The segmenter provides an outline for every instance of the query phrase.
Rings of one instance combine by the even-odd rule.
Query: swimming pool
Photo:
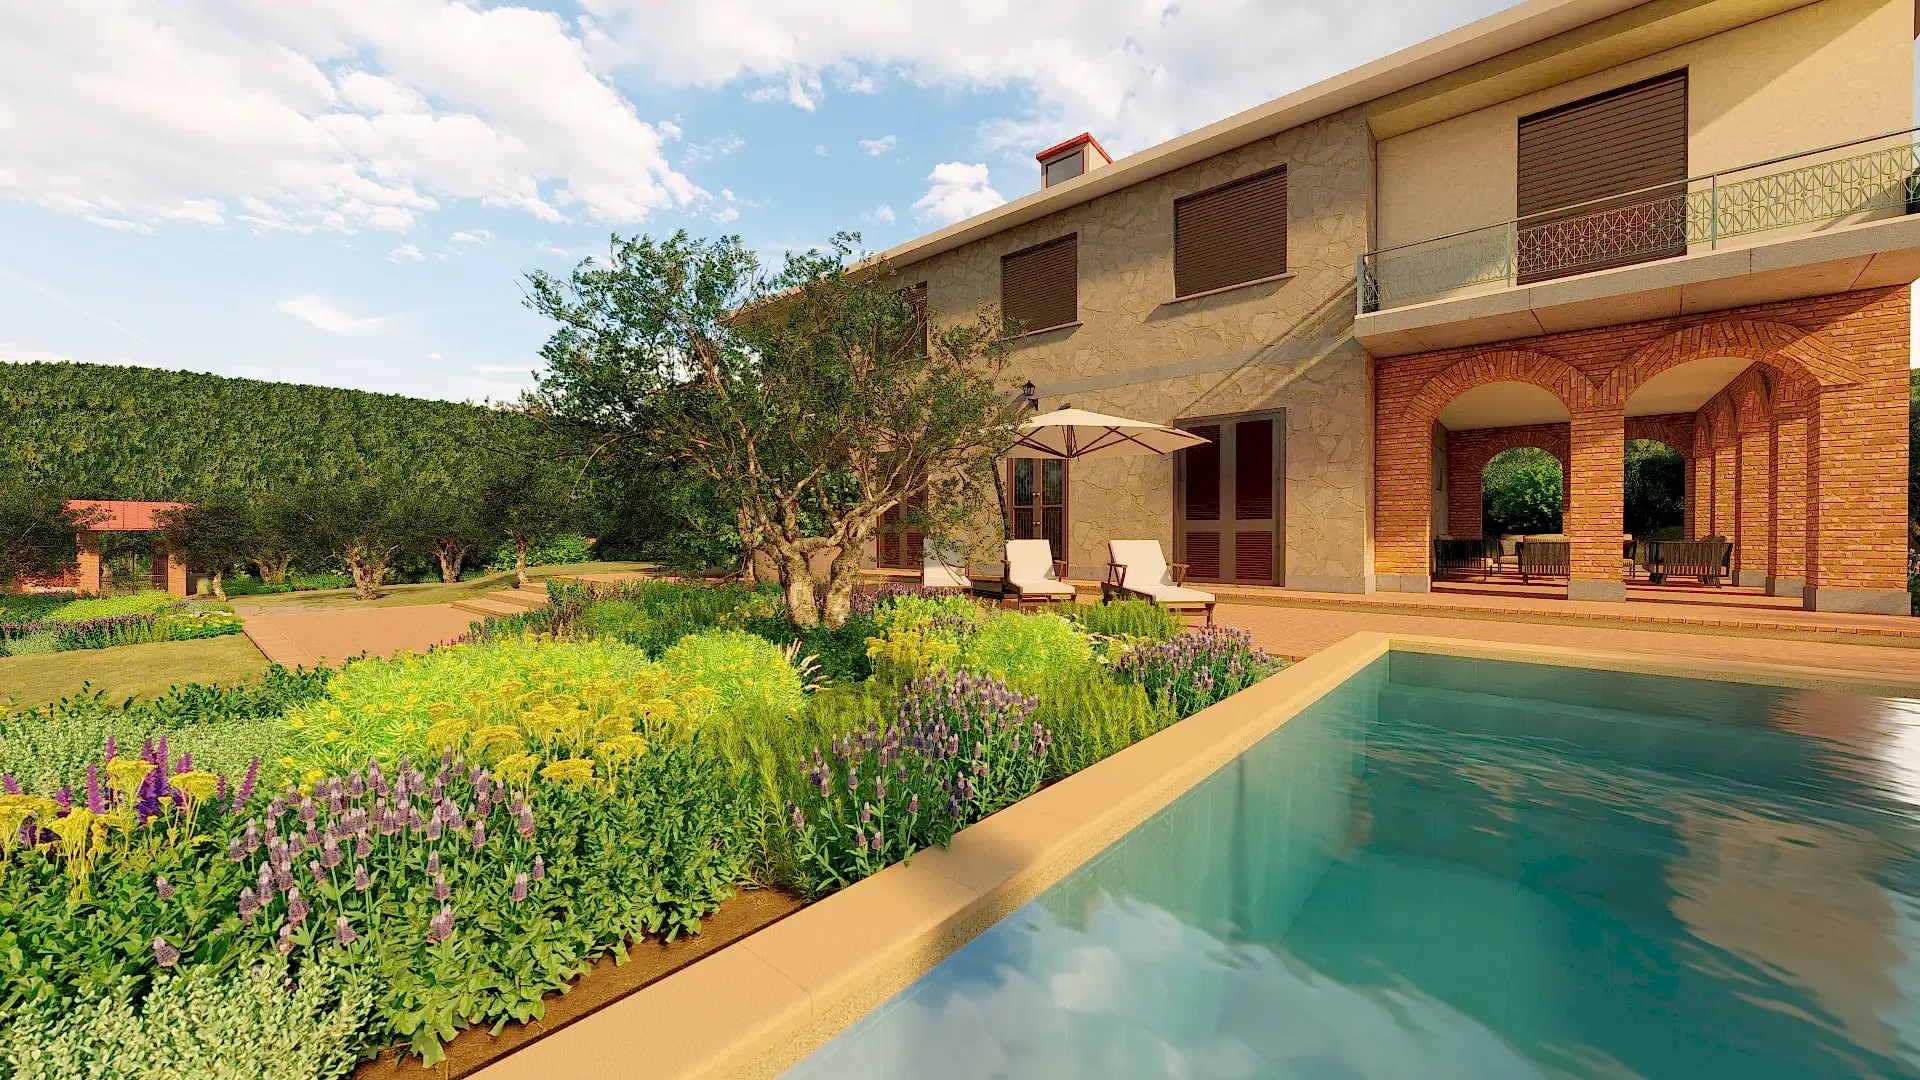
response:
[[[789,1078],[1159,1077],[1716,1078],[1920,1076],[1920,878],[1915,826],[1920,800],[1920,702],[1394,651],[1360,672],[783,1074]]]

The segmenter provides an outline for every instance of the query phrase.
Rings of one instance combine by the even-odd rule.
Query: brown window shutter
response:
[[[1077,322],[1077,233],[1003,256],[1001,297],[1003,317],[1016,325],[1016,332],[1030,332]]]
[[[1274,576],[1274,534],[1270,531],[1241,531],[1234,534],[1234,578],[1237,582],[1270,584]]]
[[[1237,520],[1262,520],[1273,517],[1274,474],[1273,423],[1271,419],[1238,423],[1235,430],[1235,515]]]
[[[1221,428],[1217,425],[1189,427],[1191,434],[1207,440],[1206,443],[1184,450],[1186,515],[1189,520],[1219,520],[1221,505],[1221,461],[1220,444]]]
[[[1523,219],[1520,234],[1521,282],[1590,271],[1685,253],[1685,182],[1688,176],[1688,79],[1683,69],[1519,119],[1517,213]],[[1611,196],[1626,196],[1616,202],[1605,201]]]
[[[1278,275],[1287,270],[1288,190],[1287,169],[1283,166],[1175,201],[1175,295],[1184,296]]]
[[[1189,532],[1186,536],[1186,559],[1189,577],[1203,581],[1217,581],[1220,577],[1221,561],[1220,532]]]

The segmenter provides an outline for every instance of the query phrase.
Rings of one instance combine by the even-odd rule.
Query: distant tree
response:
[[[406,500],[403,512],[413,531],[416,549],[436,561],[442,582],[457,582],[464,565],[498,539],[481,522],[477,497],[468,492],[428,492]]]
[[[1483,517],[1488,535],[1557,533],[1562,528],[1562,472],[1559,460],[1546,451],[1529,446],[1502,451],[1489,462],[1483,475]]]
[[[1637,536],[1678,529],[1684,522],[1685,463],[1679,452],[1663,443],[1647,440],[1629,440],[1625,448],[1624,473],[1624,525],[1626,533]]]
[[[577,515],[576,501],[564,478],[552,466],[536,462],[509,461],[500,463],[483,482],[478,493],[477,524],[487,533],[514,544],[515,552],[516,587],[525,587],[528,548],[569,527]]]
[[[303,494],[299,513],[310,529],[310,537],[319,550],[327,551],[353,578],[356,594],[363,599],[378,598],[396,559],[414,537],[403,511],[404,495],[395,488],[369,483],[365,484],[316,487]]]
[[[213,595],[225,599],[224,576],[245,559],[255,525],[253,508],[241,497],[229,493],[198,499],[181,509],[164,511],[156,517],[168,549],[185,557],[189,565],[198,567],[210,573]]]
[[[58,570],[71,565],[76,555],[75,530],[82,523],[78,516],[65,510],[65,501],[53,491],[16,474],[0,473],[0,589],[10,588],[18,577]]]
[[[315,539],[311,525],[302,509],[305,499],[301,493],[281,489],[267,491],[254,496],[248,502],[248,527],[242,545],[242,558],[253,565],[263,583],[275,586],[285,583],[293,565],[302,557],[322,561],[331,554]]]

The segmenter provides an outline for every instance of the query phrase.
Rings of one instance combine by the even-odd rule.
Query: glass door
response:
[[[1284,583],[1284,412],[1273,412],[1178,423],[1179,427],[1209,440],[1207,444],[1175,454],[1175,559],[1188,565],[1188,579],[1198,582],[1280,585]]]
[[[1066,560],[1067,498],[1067,462],[1056,459],[1022,459],[1009,460],[1009,493],[1014,539],[1046,538],[1056,561]]]

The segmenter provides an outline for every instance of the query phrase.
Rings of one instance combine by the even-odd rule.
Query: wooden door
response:
[[[1209,440],[1208,444],[1175,454],[1175,559],[1188,564],[1188,580],[1201,582],[1284,585],[1284,411],[1184,422],[1177,426]]]
[[[1014,459],[1008,462],[1008,494],[1014,539],[1044,538],[1048,539],[1055,561],[1066,560],[1068,472],[1066,462],[1058,459]]]
[[[884,568],[918,569],[922,567],[924,541],[924,533],[908,524],[908,520],[919,507],[916,502],[905,506],[898,506],[882,515],[877,532],[877,565]]]

